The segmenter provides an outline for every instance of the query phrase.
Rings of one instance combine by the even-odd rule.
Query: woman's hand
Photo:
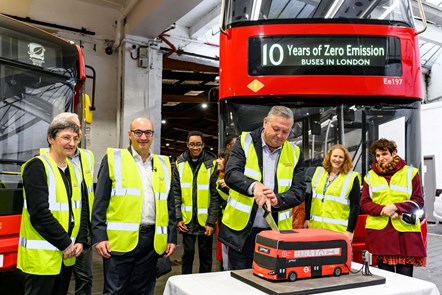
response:
[[[384,206],[381,212],[381,215],[390,216],[388,217],[394,218],[395,214],[398,215],[397,212],[398,208],[393,204],[389,204],[385,206]]]
[[[226,184],[224,179],[219,179],[218,181],[218,185],[222,188],[228,188],[228,186]]]

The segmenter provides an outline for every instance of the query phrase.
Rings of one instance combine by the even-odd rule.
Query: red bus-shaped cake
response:
[[[350,243],[348,239],[344,234],[322,229],[299,229],[284,231],[264,231],[258,234],[256,240],[253,265],[253,274],[271,280],[286,280],[295,281],[296,279],[311,278],[333,275],[338,276],[342,274],[348,274],[351,269],[351,262],[352,252]]]

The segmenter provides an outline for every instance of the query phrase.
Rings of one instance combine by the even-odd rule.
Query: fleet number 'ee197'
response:
[[[402,85],[402,80],[404,79],[398,78],[384,78],[383,80],[385,85],[389,85],[396,86]]]

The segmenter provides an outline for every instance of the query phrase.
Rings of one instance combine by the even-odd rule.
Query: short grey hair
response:
[[[75,117],[80,121],[78,114],[70,112],[64,112],[59,114],[54,117],[53,122],[55,121],[62,120],[71,120],[72,117]]]
[[[270,110],[267,116],[268,119],[275,116],[279,117],[283,117],[289,119],[293,122],[294,120],[294,116],[292,111],[290,108],[283,106],[273,106]]]
[[[55,117],[48,127],[47,134],[48,137],[54,139],[59,132],[65,129],[72,129],[78,136],[79,134],[79,128],[78,126],[71,118],[72,113],[67,113],[71,115],[67,117],[64,115],[60,116],[61,114]]]

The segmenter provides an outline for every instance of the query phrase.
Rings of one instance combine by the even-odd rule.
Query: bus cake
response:
[[[310,278],[314,278],[333,275],[338,276],[349,273],[351,269],[351,261],[352,253],[350,241],[344,234],[322,229],[298,229],[296,230],[288,230],[279,232],[270,230],[259,233],[256,238],[252,270],[254,275],[270,280],[285,280],[294,281],[298,279]]]

